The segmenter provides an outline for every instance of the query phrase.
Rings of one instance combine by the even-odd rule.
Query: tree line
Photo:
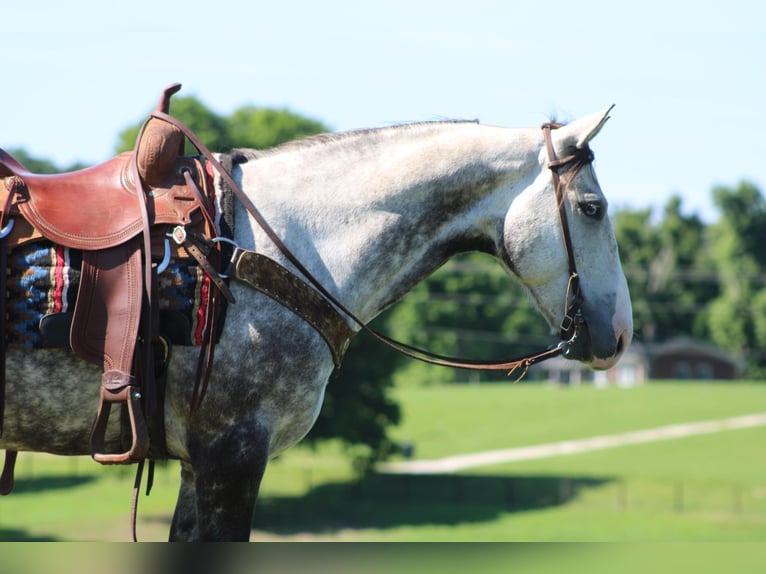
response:
[[[612,210],[612,220],[633,302],[635,341],[658,342],[680,335],[690,335],[708,341],[746,360],[745,377],[760,378],[766,375],[766,203],[759,187],[744,181],[730,187],[719,186],[710,190],[718,218],[710,224],[695,214],[685,214],[681,197],[672,195],[659,214],[650,208]],[[454,259],[373,322],[373,326],[408,344],[426,347],[436,353],[481,358],[507,358],[544,348],[553,341],[547,325],[529,303],[526,295],[489,256],[467,254]],[[401,414],[391,391],[396,384],[423,384],[468,381],[479,374],[430,366],[399,357],[363,333],[354,340],[339,374],[330,381],[320,419],[307,438],[310,443],[335,437],[350,445],[364,445],[362,460],[381,458],[394,449],[386,430],[398,422]],[[190,96],[173,99],[171,112],[192,129],[211,150],[224,150],[237,147],[268,148],[301,137],[331,130],[321,122],[285,110],[245,106],[224,117]],[[24,150],[8,150],[35,172],[64,171],[45,159],[35,158]],[[137,123],[120,133],[114,153],[132,149],[141,124]],[[482,380],[504,380],[503,374],[481,373]]]
[[[689,335],[700,338],[729,351],[745,361],[745,378],[760,379],[766,375],[766,234],[766,202],[760,189],[750,182],[742,181],[733,186],[717,186],[710,190],[717,217],[713,223],[705,223],[695,214],[683,214],[681,197],[671,196],[657,218],[650,209],[622,210],[614,215],[614,227],[632,297],[636,335],[639,341],[655,342],[681,335]]]

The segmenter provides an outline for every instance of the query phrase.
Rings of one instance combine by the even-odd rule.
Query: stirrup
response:
[[[143,460],[148,454],[150,443],[146,422],[140,405],[141,397],[141,391],[138,386],[127,384],[115,388],[108,383],[109,371],[103,375],[105,381],[102,386],[100,402],[96,420],[91,435],[91,455],[94,460],[102,464],[129,464]],[[127,405],[132,437],[132,443],[130,449],[121,453],[104,453],[105,437],[112,404],[119,404],[123,402]]]

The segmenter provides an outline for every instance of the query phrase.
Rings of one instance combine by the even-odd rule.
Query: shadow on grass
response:
[[[406,525],[415,526],[425,524],[454,525],[473,522],[477,523],[494,520],[502,513],[517,512],[563,505],[577,497],[582,489],[601,485],[612,480],[588,477],[514,476],[508,477],[464,475],[371,474],[356,482],[322,484],[310,490],[306,495],[297,497],[262,497],[258,502],[253,527],[282,535],[301,533],[328,534],[345,528],[360,528],[382,529]]]
[[[26,530],[16,529],[10,529],[0,528],[0,542],[56,542],[60,539],[48,536],[30,536]]]
[[[83,485],[98,480],[98,476],[80,475],[58,475],[56,476],[49,476],[31,477],[16,479],[12,495],[17,494],[32,494],[52,490],[67,489]]]

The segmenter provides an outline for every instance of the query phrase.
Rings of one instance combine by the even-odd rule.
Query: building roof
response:
[[[679,336],[660,343],[655,343],[650,345],[647,351],[649,355],[653,358],[663,357],[669,355],[685,354],[709,357],[732,365],[740,369],[744,366],[742,361],[729,352],[721,348],[702,340],[687,336]]]

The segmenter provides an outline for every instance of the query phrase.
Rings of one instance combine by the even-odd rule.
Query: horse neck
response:
[[[502,246],[502,221],[513,199],[539,172],[540,139],[536,131],[485,127],[470,123],[438,123],[404,126],[326,137],[318,143],[293,144],[242,165],[242,183],[273,227],[308,269],[355,314],[367,322],[458,252],[477,250],[494,253]],[[257,227],[252,227],[258,250],[279,257]]]

